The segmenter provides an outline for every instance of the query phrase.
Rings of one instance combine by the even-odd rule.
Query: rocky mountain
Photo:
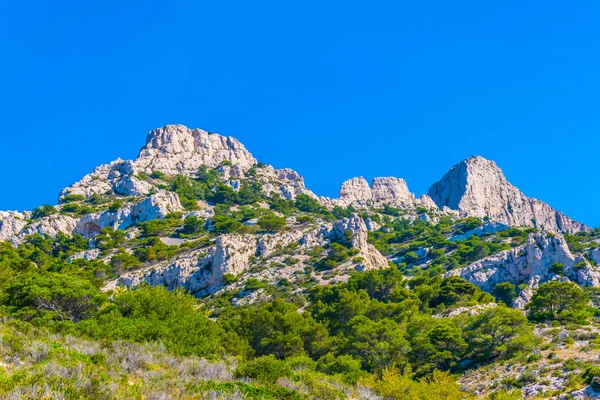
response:
[[[338,198],[319,197],[307,188],[300,173],[260,163],[238,140],[176,124],[151,131],[136,160],[117,160],[100,166],[60,193],[57,205],[43,205],[29,212],[0,211],[0,288],[3,318],[36,318],[42,324],[70,320],[65,329],[103,329],[106,337],[144,342],[160,339],[161,345],[179,352],[185,342],[193,355],[205,340],[228,345],[241,363],[236,374],[254,362],[289,366],[293,378],[275,377],[267,386],[275,390],[294,388],[304,395],[317,370],[320,375],[313,398],[383,398],[368,392],[365,397],[351,396],[358,378],[369,376],[375,389],[382,369],[405,363],[414,375],[414,381],[405,373],[380,382],[394,381],[401,386],[430,383],[426,376],[449,373],[460,375],[458,385],[450,374],[432,387],[462,389],[479,397],[515,387],[526,397],[549,398],[547,393],[569,393],[574,398],[585,398],[600,386],[600,372],[590,381],[590,360],[598,360],[599,323],[589,330],[558,329],[549,324],[536,322],[531,306],[544,288],[571,292],[565,298],[581,297],[577,306],[582,316],[600,313],[600,229],[593,230],[535,199],[528,198],[509,182],[494,162],[474,156],[454,166],[426,195],[416,196],[401,177],[353,178],[343,183]],[[15,339],[5,340],[6,328],[1,328],[0,341],[8,350],[0,366],[0,375],[22,359],[13,355]],[[35,375],[49,364],[42,351],[24,351],[35,363]],[[82,359],[98,367],[95,359],[82,355],[71,365],[79,371]],[[114,378],[130,389],[134,388],[119,372]],[[341,394],[336,377],[351,385]],[[266,393],[256,392],[243,382],[250,398]],[[182,301],[186,311],[170,311]],[[139,297],[135,313],[128,302]],[[128,371],[132,361],[128,352],[124,364]],[[197,383],[195,366],[189,386]],[[172,292],[178,288],[197,298]],[[418,398],[430,398],[430,387]],[[535,351],[525,357],[516,351]],[[565,366],[554,362],[564,356]],[[217,331],[205,330],[209,322]],[[52,351],[61,360],[64,352]],[[79,372],[70,375],[79,383]],[[163,335],[172,331],[171,342]]]
[[[31,235],[50,237],[77,235],[89,240],[88,247],[70,256],[69,260],[98,260],[114,268],[115,272],[106,282],[106,288],[134,287],[143,282],[170,288],[182,287],[200,297],[235,289],[241,293],[237,301],[244,301],[246,281],[253,279],[274,284],[283,280],[297,286],[343,282],[351,272],[385,268],[394,263],[408,269],[441,266],[488,291],[501,281],[528,285],[529,291],[521,291],[521,306],[540,282],[559,278],[548,270],[553,263],[562,263],[566,271],[559,279],[568,279],[583,285],[600,286],[600,275],[595,266],[600,257],[591,242],[576,254],[571,252],[562,234],[591,231],[588,227],[567,217],[539,200],[528,198],[508,182],[496,164],[481,157],[472,157],[456,165],[424,195],[416,197],[402,178],[376,177],[370,184],[362,177],[350,179],[342,184],[339,198],[318,197],[306,187],[300,174],[290,169],[278,169],[260,162],[236,139],[180,125],[170,125],[151,131],[136,160],[118,160],[102,165],[60,193],[58,205],[41,207],[31,212],[0,212],[0,239],[20,246]],[[416,237],[431,226],[444,234],[431,244]],[[126,236],[111,248],[104,243],[111,233],[123,231]],[[523,242],[506,235],[511,227],[518,228]],[[128,256],[136,268],[123,269],[121,265]],[[201,225],[188,232],[188,221],[200,221]],[[471,250],[473,254],[456,252],[459,245]]]
[[[458,210],[462,215],[489,219],[514,226],[529,226],[541,229],[572,233],[589,230],[585,225],[570,218],[552,208],[547,204],[539,200],[527,197],[518,189],[509,183],[502,172],[493,161],[487,160],[482,157],[471,157],[454,166],[441,180],[431,186],[428,194],[440,208],[447,207],[453,210]]]

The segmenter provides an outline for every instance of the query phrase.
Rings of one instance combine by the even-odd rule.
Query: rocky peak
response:
[[[198,129],[190,129],[182,125],[168,125],[154,130],[147,135],[146,143],[135,162],[136,167],[146,172],[159,171],[168,174],[195,174],[200,166],[204,165],[214,169],[224,162],[229,162],[245,171],[258,163],[240,142],[231,137],[226,137]]]
[[[548,205],[536,199],[529,198],[513,185],[508,182],[502,171],[494,162],[479,156],[473,156],[457,164],[439,181],[430,188],[429,195],[440,209],[446,207],[452,210],[458,210],[462,215],[481,218],[488,217],[492,220],[514,226],[527,226],[556,231],[575,232],[589,229],[584,225],[571,219],[560,212],[553,209]]]
[[[370,205],[380,206],[384,204],[402,208],[415,207],[437,208],[434,202],[426,195],[416,198],[414,194],[409,191],[408,186],[404,179],[393,177],[380,177],[374,178],[370,186],[364,177],[356,177],[343,182],[340,192],[339,202],[343,205],[363,206]]]
[[[364,177],[356,177],[348,180],[343,183],[340,192],[340,200],[349,203],[353,203],[358,202],[365,203],[372,200],[372,194],[371,189],[367,181]]]
[[[408,206],[413,205],[415,201],[415,195],[409,191],[408,186],[404,179],[392,177],[380,177],[374,179],[372,182],[372,187],[373,201],[376,202],[402,204]]]

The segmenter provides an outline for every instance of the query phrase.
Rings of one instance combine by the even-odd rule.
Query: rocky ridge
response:
[[[259,278],[275,283],[283,277],[293,279],[293,275],[303,268],[298,266],[286,267],[282,264],[289,255],[282,255],[280,250],[293,246],[294,254],[300,261],[302,266],[307,258],[301,255],[317,246],[324,246],[331,240],[338,240],[348,231],[352,238],[352,247],[356,249],[362,260],[358,267],[349,262],[345,267],[362,271],[388,267],[388,260],[367,241],[367,227],[362,218],[355,214],[350,217],[339,221],[334,225],[326,224],[314,226],[299,226],[292,230],[274,234],[255,235],[245,234],[241,235],[229,234],[218,236],[213,245],[138,271],[124,274],[107,284],[106,289],[113,289],[119,286],[133,288],[144,282],[154,286],[161,285],[171,289],[181,287],[192,293],[200,296],[213,293],[224,287],[223,277],[227,274],[240,277],[236,287],[243,288],[242,284],[250,278]],[[271,269],[258,269],[255,274],[250,270],[254,264],[268,265],[278,262],[284,269],[276,272]]]
[[[403,179],[394,177],[382,177],[374,178],[370,187],[365,177],[357,177],[348,180],[343,183],[340,192],[339,199],[335,199],[336,203],[343,206],[365,207],[370,206],[378,207],[386,205],[402,208],[408,208],[423,207],[429,209],[439,209],[433,201],[428,195],[423,195],[418,198],[410,192],[406,183]]]
[[[296,222],[294,217],[285,222],[289,229],[275,234],[244,234],[218,235],[210,246],[185,252],[172,259],[123,274],[109,285],[133,287],[142,282],[184,288],[198,294],[212,293],[221,287],[224,274],[243,276],[238,287],[251,275],[275,283],[283,276],[289,277],[315,262],[308,254],[318,248],[322,248],[320,257],[327,257],[329,244],[346,238],[347,231],[351,234],[351,246],[357,253],[352,261],[345,259],[335,273],[343,271],[336,279],[344,280],[347,271],[386,268],[389,260],[369,242],[369,231],[380,230],[381,208],[388,206],[407,211],[400,218],[419,219],[432,224],[444,216],[456,220],[467,216],[491,221],[471,231],[450,237],[449,241],[464,241],[473,236],[490,236],[514,226],[536,227],[541,231],[529,236],[525,245],[484,259],[448,274],[461,276],[489,291],[499,282],[527,283],[532,290],[545,280],[560,279],[547,271],[553,262],[565,264],[565,277],[583,285],[600,285],[598,271],[582,255],[570,253],[561,232],[572,233],[589,230],[586,226],[567,217],[539,200],[528,198],[508,182],[496,164],[481,157],[472,157],[456,165],[438,182],[431,187],[428,195],[414,196],[403,179],[394,177],[376,177],[370,185],[363,177],[353,178],[343,183],[337,199],[318,197],[306,187],[301,175],[290,169],[277,169],[258,162],[246,148],[235,139],[180,125],[169,125],[150,132],[136,160],[117,160],[97,167],[94,171],[61,192],[56,214],[33,220],[30,212],[0,212],[0,240],[7,240],[18,246],[30,234],[55,236],[61,233],[92,239],[103,229],[129,230],[128,237],[134,238],[140,233],[132,231],[138,223],[164,219],[168,214],[179,213],[181,217],[194,216],[206,221],[206,229],[211,229],[215,205],[206,204],[198,211],[186,211],[177,194],[169,190],[160,179],[147,179],[158,172],[165,176],[183,175],[194,178],[201,166],[215,169],[221,181],[238,192],[243,182],[257,186],[266,197],[293,200],[300,195],[307,195],[328,209],[351,206],[365,214],[376,213],[367,217],[356,214],[332,222],[319,219],[308,226]],[[116,202],[120,206],[97,209],[82,215],[61,212],[68,207],[75,195],[88,201],[96,196]],[[99,257],[97,250],[92,248],[73,259],[93,259]],[[298,245],[298,254],[279,255],[280,249]],[[428,249],[418,248],[415,255],[427,260]],[[181,239],[161,238],[164,243],[184,243]],[[270,265],[283,265],[296,256],[296,264],[277,268]],[[251,271],[257,260],[269,267]],[[600,263],[600,253],[596,251],[589,256]],[[522,304],[531,290],[523,292]],[[393,255],[390,260],[403,260]]]

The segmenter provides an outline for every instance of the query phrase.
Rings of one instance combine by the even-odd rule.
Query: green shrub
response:
[[[259,219],[258,224],[263,231],[270,232],[277,232],[281,230],[286,224],[285,218],[277,216],[274,214],[268,214],[263,216]]]
[[[284,361],[276,359],[272,354],[267,356],[263,356],[240,364],[236,370],[236,376],[241,377],[245,377],[257,380],[266,383],[275,383],[279,378],[288,376],[291,374],[291,370],[287,364]]]
[[[85,200],[85,196],[78,194],[67,194],[62,197],[61,200],[62,203],[68,203],[77,202]]]
[[[33,219],[38,219],[55,214],[57,212],[55,208],[55,207],[46,204],[36,208],[33,210],[31,215]]]

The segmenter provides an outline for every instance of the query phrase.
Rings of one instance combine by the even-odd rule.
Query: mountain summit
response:
[[[570,218],[541,201],[524,195],[520,190],[508,182],[502,171],[494,162],[479,156],[473,156],[452,167],[448,173],[444,175],[442,179],[431,186],[428,194],[441,209],[445,207],[459,211],[462,215],[480,218],[484,218],[514,226],[529,226],[541,229],[572,233],[589,230],[585,225]]]

